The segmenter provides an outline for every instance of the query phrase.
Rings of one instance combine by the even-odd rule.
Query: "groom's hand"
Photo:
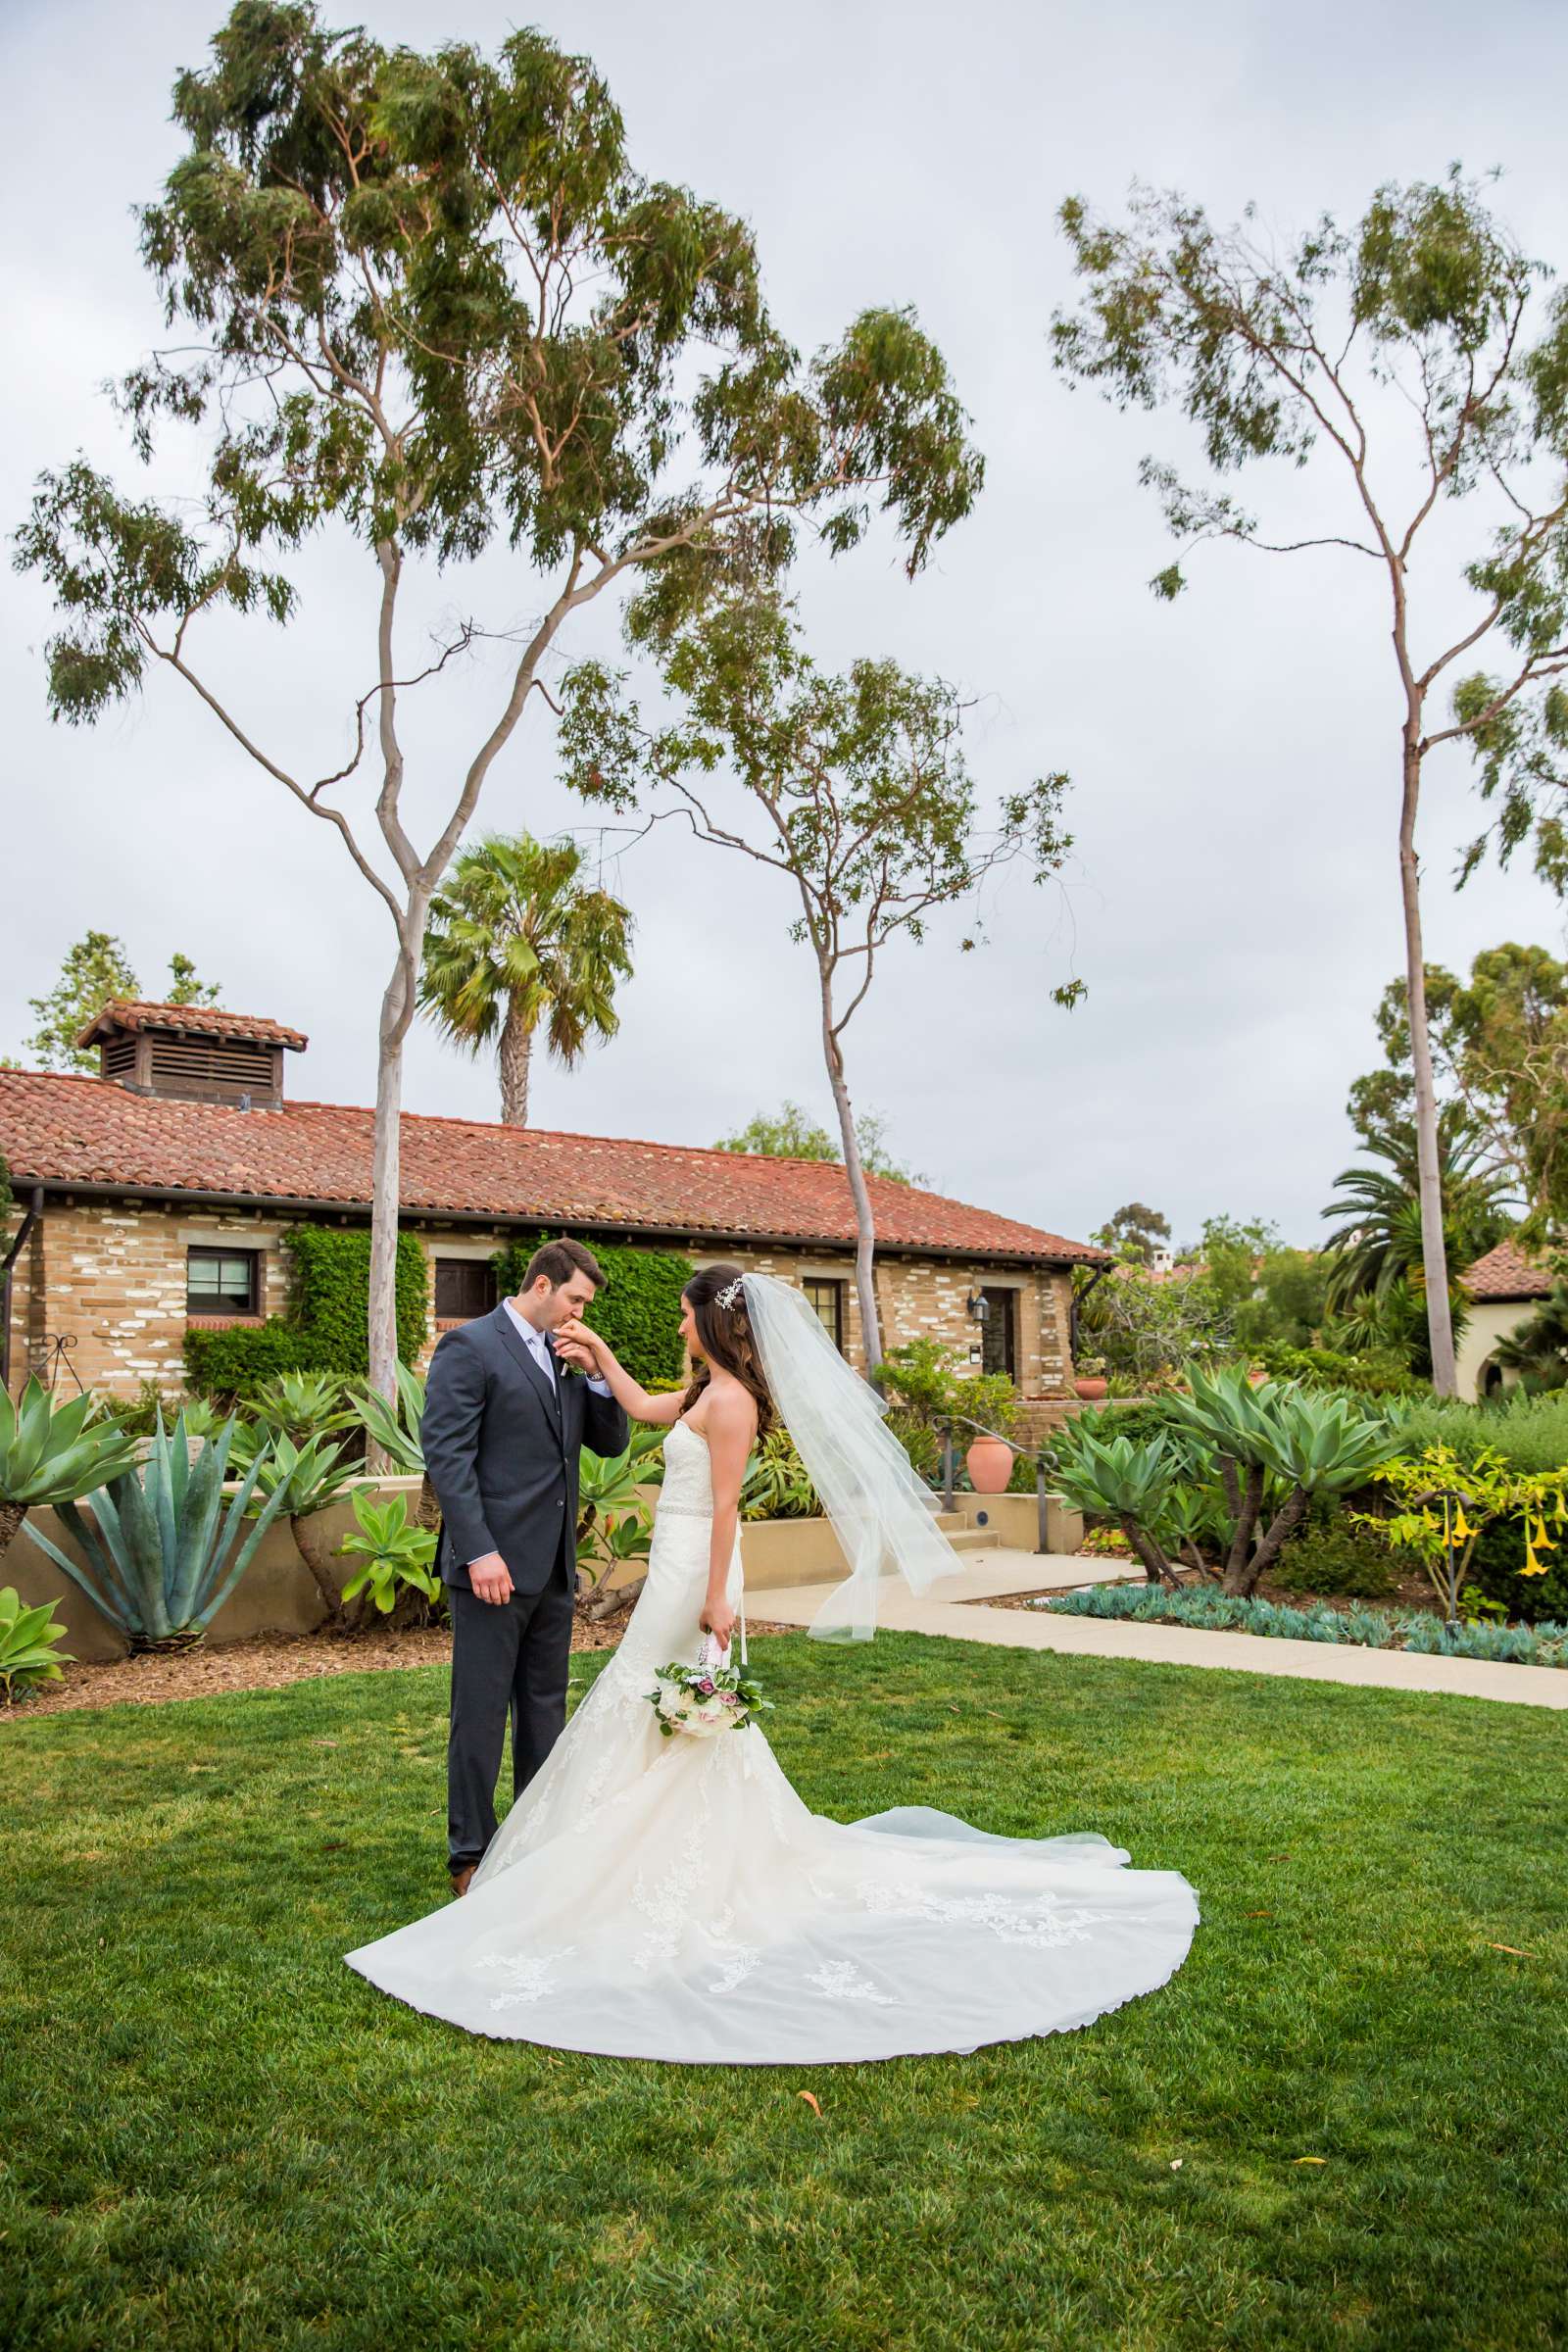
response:
[[[481,1600],[494,1605],[503,1605],[511,1598],[514,1588],[508,1567],[499,1553],[492,1553],[470,1563],[468,1572],[472,1591]]]

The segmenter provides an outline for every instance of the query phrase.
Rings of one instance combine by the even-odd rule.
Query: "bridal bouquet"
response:
[[[679,1733],[701,1737],[745,1728],[757,1713],[773,1705],[761,1695],[761,1686],[744,1670],[713,1662],[706,1642],[695,1665],[673,1662],[657,1670],[656,1687],[649,1694],[662,1735],[667,1738]]]

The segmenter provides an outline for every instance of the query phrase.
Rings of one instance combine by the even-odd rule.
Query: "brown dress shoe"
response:
[[[453,1895],[459,1897],[466,1895],[477,1865],[468,1865],[451,1873],[451,1885]]]

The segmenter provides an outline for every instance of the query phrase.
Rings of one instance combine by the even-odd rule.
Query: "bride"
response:
[[[727,1645],[743,1596],[737,1510],[748,1454],[778,1415],[785,1421],[852,1567],[810,1629],[819,1639],[866,1639],[873,1629],[878,1579],[890,1563],[919,1592],[958,1565],[872,1389],[845,1364],[801,1292],[774,1278],[719,1264],[700,1270],[684,1290],[681,1330],[697,1371],[684,1395],[649,1395],[585,1324],[563,1325],[560,1352],[602,1377],[634,1417],[670,1428],[647,1578],[621,1643],[491,1842],[465,1897],[347,1956],[349,1964],[387,1993],[471,2032],[592,2053],[696,2063],[824,2063],[952,2051],[1081,2027],[1166,1981],[1185,1959],[1199,1916],[1194,1890],[1176,1871],[1127,1871],[1128,1854],[1093,1832],[1030,1839],[999,1837],[918,1804],[847,1825],[808,1811],[755,1723],[707,1738],[662,1736],[649,1696],[662,1664],[696,1660],[703,1641]]]

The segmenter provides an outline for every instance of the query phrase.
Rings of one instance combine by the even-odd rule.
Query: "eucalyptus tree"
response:
[[[497,1054],[503,1123],[526,1126],[533,1043],[542,1024],[549,1054],[568,1069],[580,1058],[591,1037],[612,1038],[619,1024],[613,1002],[618,982],[630,976],[631,912],[614,895],[582,880],[583,852],[571,840],[544,844],[525,836],[492,837],[460,852],[431,904],[420,983],[420,1004],[451,1041],[474,1054],[491,1046]]]
[[[43,1068],[97,1074],[100,1064],[98,1052],[78,1046],[80,1034],[111,1000],[140,998],[142,988],[122,942],[111,934],[89,929],[66,954],[59,978],[47,995],[27,1002],[40,1026],[26,1045]],[[170,959],[170,981],[162,1002],[176,1005],[213,1005],[220,1000],[220,987],[202,982],[191,959],[177,951]]]
[[[907,311],[866,310],[832,346],[803,360],[768,317],[751,231],[720,207],[633,169],[620,116],[600,74],[533,29],[511,34],[493,60],[455,40],[426,55],[328,28],[309,0],[239,0],[213,42],[210,66],[177,77],[172,108],[187,148],[141,218],[141,251],[177,340],[125,376],[118,397],[144,459],[167,426],[190,428],[205,475],[189,498],[136,499],[80,458],[42,476],[16,556],[52,589],[61,623],[47,650],[49,706],[65,721],[95,720],[162,668],[198,698],[238,747],[305,814],[335,831],[351,865],[384,907],[396,944],[379,1009],[369,1318],[370,1379],[392,1396],[400,1085],[429,902],[568,621],[640,569],[682,552],[713,557],[759,514],[769,562],[786,563],[798,518],[808,516],[836,553],[857,543],[879,506],[902,540],[909,574],[975,498],[982,473],[943,361]],[[291,560],[328,530],[346,539],[363,563],[366,678],[346,679],[340,741],[316,764],[285,759],[275,726],[290,698],[281,641],[263,632],[295,616],[301,593]],[[400,600],[411,564],[453,571],[494,548],[512,561],[498,594],[521,631],[456,621],[418,662],[400,652]],[[486,636],[506,642],[505,674],[486,721],[438,757],[405,753],[404,701]],[[223,688],[210,635],[224,619],[251,623],[244,676]],[[414,800],[440,803],[430,835],[416,845]]]
[[[1424,984],[1417,832],[1424,764],[1433,750],[1456,740],[1493,752],[1507,803],[1508,746],[1522,743],[1559,701],[1551,681],[1567,662],[1568,313],[1559,305],[1532,343],[1530,313],[1546,269],[1526,256],[1456,167],[1442,183],[1384,186],[1350,231],[1325,217],[1292,246],[1275,250],[1250,213],[1243,224],[1221,230],[1182,196],[1135,190],[1126,226],[1096,216],[1076,197],[1059,214],[1086,292],[1077,314],[1054,319],[1054,360],[1070,378],[1101,384],[1121,407],[1174,404],[1198,426],[1207,466],[1220,477],[1266,458],[1339,473],[1342,512],[1325,512],[1323,529],[1301,538],[1265,536],[1261,523],[1225,490],[1187,482],[1170,463],[1147,457],[1141,470],[1182,546],[1221,537],[1275,554],[1329,547],[1376,564],[1384,576],[1396,690],[1389,746],[1406,961],[1425,1289],[1436,1388],[1455,1394],[1432,1054]],[[1463,573],[1474,600],[1459,621],[1446,620],[1450,599],[1418,625],[1410,584],[1416,554],[1442,532],[1445,507],[1474,500],[1478,552]],[[1508,653],[1503,671],[1490,679],[1467,668],[1490,646]],[[1167,600],[1186,585],[1177,562],[1151,583]]]
[[[698,838],[784,875],[799,908],[789,935],[813,954],[818,1027],[857,1225],[856,1282],[868,1369],[882,1360],[873,1274],[876,1223],[843,1045],[896,937],[921,941],[934,910],[974,897],[995,869],[1021,857],[1039,881],[1059,866],[1071,842],[1058,823],[1066,777],[1056,774],[1002,796],[994,826],[982,829],[980,800],[962,750],[963,703],[950,683],[909,674],[889,660],[858,659],[841,675],[822,671],[805,649],[789,604],[738,582],[708,600],[662,580],[630,602],[625,622],[629,646],[654,659],[676,714],[664,725],[646,727],[623,675],[594,662],[576,665],[563,683],[568,780],[585,796],[628,808],[644,789],[667,797]],[[1076,982],[1054,992],[1069,1004],[1081,991]],[[978,945],[977,925],[961,945]]]

